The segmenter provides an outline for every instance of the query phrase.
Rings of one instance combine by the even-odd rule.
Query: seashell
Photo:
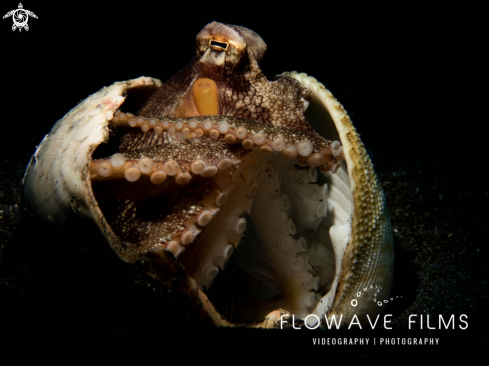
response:
[[[284,73],[271,82],[265,79],[258,66],[267,46],[256,33],[248,29],[214,22],[208,25],[198,34],[196,55],[189,65],[166,83],[147,77],[116,83],[90,96],[57,122],[38,147],[26,171],[24,187],[25,197],[40,217],[60,225],[72,217],[95,224],[117,255],[158,280],[170,289],[185,294],[198,310],[194,316],[204,316],[216,325],[251,324],[262,326],[282,309],[304,320],[309,314],[330,317],[343,315],[344,321],[356,316],[377,314],[382,310],[373,299],[386,299],[391,288],[393,269],[393,237],[384,196],[367,153],[345,110],[327,89],[314,78],[298,72]],[[233,319],[224,319],[222,310],[224,306],[218,295],[223,282],[235,283],[231,291],[235,308]],[[379,290],[356,294],[375,285]],[[144,103],[139,110],[133,109],[139,100]],[[120,147],[113,147],[117,137],[121,137]]]

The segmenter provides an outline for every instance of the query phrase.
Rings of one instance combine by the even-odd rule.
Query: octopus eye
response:
[[[219,51],[225,51],[227,49],[228,45],[227,43],[214,41],[213,40],[210,42],[210,46],[216,48],[213,48],[214,50]]]

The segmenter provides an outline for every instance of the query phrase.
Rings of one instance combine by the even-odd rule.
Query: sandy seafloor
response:
[[[270,355],[304,354],[318,361],[317,355],[334,354],[354,360],[378,360],[394,350],[397,357],[424,355],[440,358],[482,354],[488,344],[484,332],[489,324],[487,320],[487,247],[483,234],[488,222],[484,219],[489,197],[488,181],[481,148],[477,143],[478,131],[468,120],[455,117],[462,89],[455,87],[457,76],[446,77],[437,67],[449,55],[453,39],[450,28],[441,23],[434,28],[422,13],[400,18],[367,17],[361,8],[344,21],[332,15],[311,14],[305,19],[297,19],[288,12],[268,13],[212,11],[205,7],[188,14],[184,23],[177,17],[154,13],[147,4],[131,9],[115,8],[93,11],[91,7],[77,8],[68,16],[55,7],[24,3],[39,19],[29,19],[30,32],[11,32],[11,19],[3,19],[0,30],[3,45],[0,152],[0,327],[3,339],[31,341],[37,344],[75,340],[89,349],[97,340],[140,339],[150,335],[168,350],[185,345],[193,347],[224,347],[226,355],[249,347],[266,348]],[[262,35],[269,48],[261,67],[268,77],[290,70],[306,72],[325,84],[345,107],[368,150],[385,193],[394,230],[395,250],[395,274],[391,296],[396,296],[384,312],[393,315],[393,330],[359,331],[344,329],[337,331],[229,329],[210,329],[186,317],[178,298],[119,260],[102,240],[78,241],[79,233],[50,228],[33,220],[25,220],[21,202],[21,180],[30,156],[51,126],[82,99],[113,82],[145,75],[167,80],[191,59],[194,47],[194,37],[205,24],[213,20],[246,26]],[[439,346],[328,346],[312,346],[312,337],[439,338]],[[409,314],[438,316],[467,315],[468,329],[445,330],[407,329]],[[0,8],[5,13],[17,4]],[[121,25],[120,19],[136,19]]]

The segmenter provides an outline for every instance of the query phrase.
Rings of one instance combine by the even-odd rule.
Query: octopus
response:
[[[280,314],[288,313],[305,320],[311,313],[321,317],[344,316],[346,321],[355,315],[378,314],[382,309],[376,301],[387,296],[392,282],[393,262],[392,232],[383,192],[364,147],[346,112],[327,89],[314,78],[297,72],[284,73],[269,81],[258,67],[267,47],[259,35],[247,28],[214,22],[205,26],[197,36],[195,56],[186,67],[165,83],[146,77],[117,83],[94,94],[82,102],[57,123],[39,146],[26,172],[25,195],[38,215],[60,225],[70,216],[83,218],[96,226],[120,258],[153,277],[172,290],[182,292],[195,306],[194,316],[216,325],[251,324],[276,324]],[[231,301],[233,307],[232,318],[225,311]],[[376,291],[363,291],[374,286]]]

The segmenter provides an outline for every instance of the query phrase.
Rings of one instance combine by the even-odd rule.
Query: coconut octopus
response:
[[[374,298],[387,298],[391,286],[393,269],[393,244],[391,227],[383,193],[363,144],[345,111],[328,90],[314,78],[297,72],[284,73],[269,82],[258,66],[267,46],[258,34],[243,27],[214,22],[205,26],[197,36],[195,56],[187,66],[165,83],[146,77],[114,84],[88,97],[56,124],[37,149],[26,172],[25,196],[41,216],[60,224],[69,215],[83,216],[97,225],[113,249],[123,260],[136,266],[173,290],[182,292],[196,304],[196,314],[218,325],[260,324],[286,312],[303,319],[309,314],[329,317],[342,315],[348,320],[355,314],[378,314],[381,310]],[[232,299],[234,317],[224,317],[225,298],[219,293],[224,283]],[[380,290],[359,294],[363,289],[374,285]]]

